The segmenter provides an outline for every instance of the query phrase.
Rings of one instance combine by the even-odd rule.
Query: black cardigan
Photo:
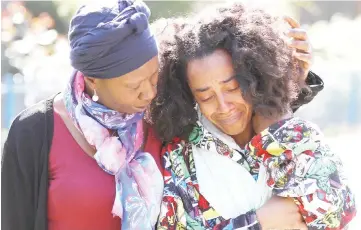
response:
[[[53,137],[54,122],[53,115],[53,98],[40,102],[19,114],[12,124],[6,141],[4,147],[2,160],[1,177],[1,229],[6,230],[48,230],[47,213],[48,181],[48,162],[49,154]],[[318,92],[323,89],[323,82],[317,75],[310,73],[306,81],[312,90],[312,95],[308,96],[301,93],[298,102],[294,104],[293,109],[296,110],[300,105],[305,104],[312,100]]]
[[[48,228],[47,223],[47,203],[48,181],[48,154],[52,143],[54,123],[53,116],[53,97],[27,109],[20,114],[13,122],[9,132],[8,137],[4,145],[2,161],[1,182],[2,191],[1,192],[1,229],[8,230],[45,230]]]

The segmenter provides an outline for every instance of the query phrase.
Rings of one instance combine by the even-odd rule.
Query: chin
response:
[[[123,106],[124,107],[120,107],[115,110],[118,112],[124,114],[133,114],[139,112],[134,109],[130,107],[127,108]]]
[[[236,135],[240,133],[239,130],[238,130],[233,127],[219,127],[223,133],[228,134],[226,135],[232,136]]]
[[[240,134],[239,130],[223,130],[224,133],[230,136],[234,136]]]

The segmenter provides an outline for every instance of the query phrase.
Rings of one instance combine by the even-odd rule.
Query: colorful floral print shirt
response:
[[[239,229],[239,228],[252,230],[261,229],[254,210],[250,211],[235,218],[226,219],[219,215],[200,192],[192,151],[192,145],[208,149],[211,143],[215,144],[218,153],[231,159],[245,167],[256,181],[258,176],[260,165],[264,165],[267,171],[267,185],[272,188],[274,195],[294,198],[309,229],[320,229],[331,230],[344,229],[356,214],[354,197],[347,184],[339,157],[333,153],[325,142],[321,133],[315,125],[298,118],[291,118],[276,123],[254,137],[245,147],[244,151],[240,152],[230,148],[220,140],[214,137],[200,124],[196,126],[185,144],[178,138],[163,148],[162,154],[164,170],[164,179],[165,185],[160,215],[157,229]]]

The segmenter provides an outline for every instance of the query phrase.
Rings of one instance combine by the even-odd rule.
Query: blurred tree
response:
[[[67,23],[64,19],[60,17],[57,10],[58,6],[56,2],[52,1],[24,1],[24,6],[32,13],[34,17],[38,17],[41,13],[45,12],[50,15],[53,19],[55,24],[55,29],[61,34],[66,34],[67,32]]]
[[[151,10],[152,14],[150,20],[151,22],[157,19],[162,17],[166,18],[174,16],[178,16],[183,15],[189,13],[192,9],[193,4],[197,1],[145,1]]]
[[[145,0],[146,4],[148,5],[151,10],[151,16],[150,21],[152,22],[157,19],[163,17],[167,17],[183,15],[191,11],[193,5],[196,1],[195,0],[191,1],[177,1],[173,0],[163,1],[155,1]],[[67,30],[68,23],[72,16],[80,5],[88,2],[91,0],[65,0],[61,1],[57,1],[51,2],[53,6],[57,9],[58,18],[62,18],[63,22],[65,22],[66,28]],[[101,0],[104,1],[110,1],[108,0]]]

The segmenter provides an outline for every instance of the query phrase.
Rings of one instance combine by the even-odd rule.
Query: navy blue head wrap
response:
[[[71,50],[71,63],[74,68],[87,76],[98,78],[112,78],[120,76],[130,72],[140,67],[152,58],[158,54],[158,51],[155,39],[150,30],[148,20],[151,12],[144,2],[137,0],[133,1],[127,0],[120,0],[112,6],[96,5],[84,5],[77,11],[70,24],[69,35]]]

